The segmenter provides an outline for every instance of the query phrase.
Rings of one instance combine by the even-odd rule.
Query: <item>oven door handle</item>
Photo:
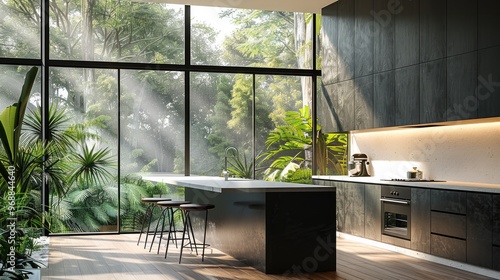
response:
[[[410,204],[410,201],[400,200],[393,199],[381,198],[380,201],[385,202],[401,204],[405,204],[406,205]]]

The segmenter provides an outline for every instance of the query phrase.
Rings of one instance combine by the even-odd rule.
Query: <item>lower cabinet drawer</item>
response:
[[[467,221],[466,216],[462,215],[438,212],[431,211],[431,233],[435,233],[439,234],[458,238],[465,239],[467,238],[467,230],[466,223]]]
[[[495,270],[500,271],[500,246],[493,246],[492,251],[492,261],[493,259],[492,268]]]
[[[433,234],[431,234],[431,254],[445,258],[454,260],[462,262],[466,262],[467,249],[466,240],[461,239]]]

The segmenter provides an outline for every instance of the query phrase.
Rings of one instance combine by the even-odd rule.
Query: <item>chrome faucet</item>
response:
[[[229,162],[227,162],[229,151],[231,150],[235,151],[233,153],[233,157],[235,157],[238,155],[238,151],[237,148],[233,147],[234,146],[230,146],[226,148],[225,151],[224,157],[225,157],[224,165],[224,169],[223,171],[226,182],[228,180],[229,174],[227,164]]]

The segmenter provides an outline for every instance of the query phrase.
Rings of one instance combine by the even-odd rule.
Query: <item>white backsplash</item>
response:
[[[489,123],[460,125],[420,128],[403,128],[396,130],[369,132],[353,132],[350,137],[350,154],[359,153],[367,154],[370,160],[369,170],[371,175],[380,178],[406,178],[406,172],[414,166],[423,171],[424,179],[500,184],[500,122]]]

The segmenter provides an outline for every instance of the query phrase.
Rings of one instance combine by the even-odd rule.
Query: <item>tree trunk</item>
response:
[[[308,42],[308,38],[312,38],[311,33],[312,29],[306,20],[306,15],[303,13],[294,13],[294,22],[295,44],[295,49],[297,56],[298,68],[303,69],[312,69],[312,42]],[[302,101],[303,101],[302,106],[307,106],[312,109],[312,82],[311,77],[301,77]],[[312,150],[305,149],[305,162],[306,167],[312,167]]]
[[[93,61],[95,57],[94,54],[93,24],[93,15],[95,4],[95,0],[82,0],[82,16],[83,20],[82,25],[82,59],[85,61]],[[94,87],[95,73],[94,69],[83,68],[83,73],[84,89],[83,96],[77,99],[80,104],[76,104],[82,113],[86,111],[86,106],[85,97],[93,95]]]
[[[312,38],[311,33],[312,32],[311,23],[307,23],[306,19],[306,15],[303,13],[295,13],[294,16],[295,49],[297,56],[297,60],[298,68],[303,69],[312,69],[312,42],[308,42],[308,38]],[[303,106],[307,106],[312,109],[312,81],[310,77],[301,77],[301,81],[302,95]]]

